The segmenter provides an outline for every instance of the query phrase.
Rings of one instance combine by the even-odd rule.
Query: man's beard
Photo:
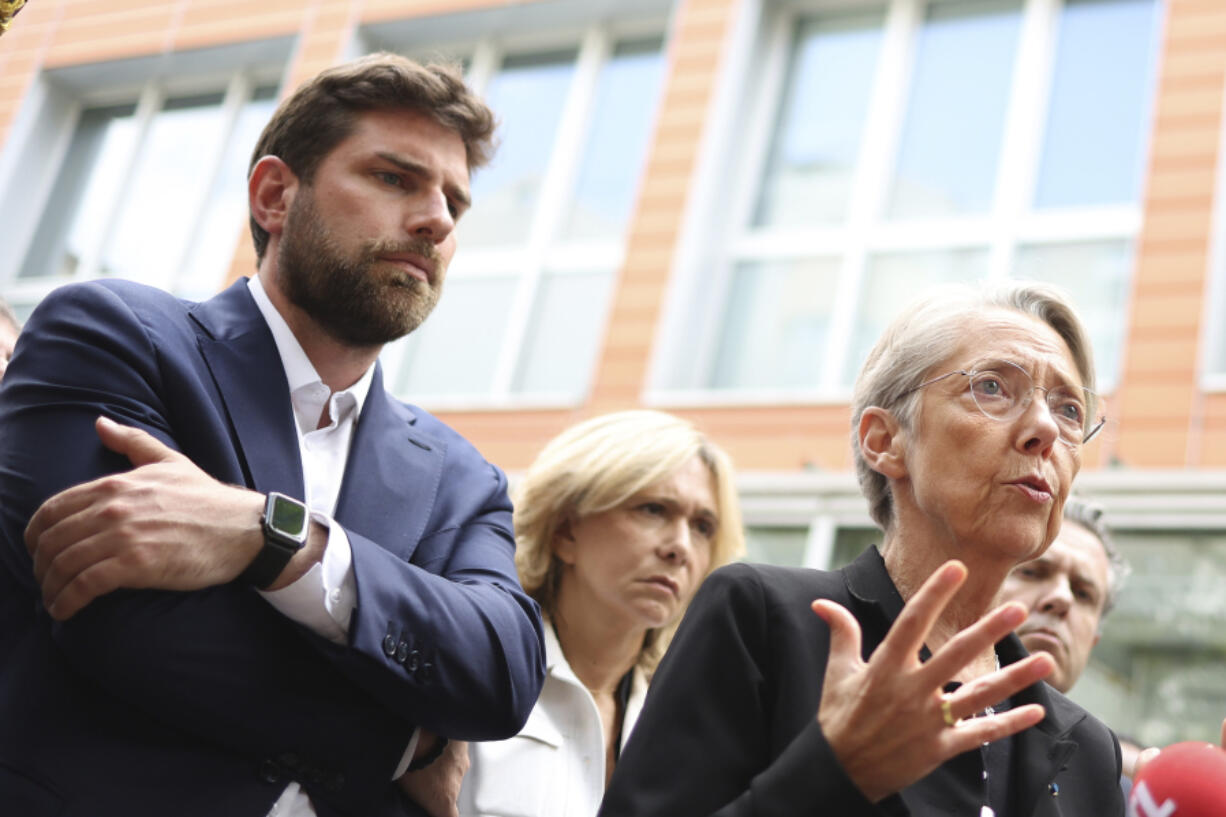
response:
[[[348,346],[363,347],[383,345],[415,330],[433,310],[441,290],[444,264],[433,243],[427,239],[367,242],[349,259],[328,233],[309,189],[303,188],[290,207],[278,250],[278,272],[286,297],[318,323],[332,338]],[[423,282],[388,262],[380,262],[381,255],[416,254],[428,263],[430,284]]]

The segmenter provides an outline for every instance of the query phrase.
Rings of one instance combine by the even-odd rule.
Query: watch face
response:
[[[274,530],[292,539],[300,541],[304,538],[308,519],[307,509],[304,505],[280,494],[272,494],[271,510],[268,515],[268,525]]]

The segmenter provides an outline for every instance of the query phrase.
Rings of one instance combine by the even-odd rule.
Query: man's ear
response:
[[[904,440],[904,431],[893,413],[880,407],[872,406],[865,409],[861,415],[858,430],[858,437],[861,453],[868,465],[875,471],[891,479],[901,479],[907,476]]]
[[[298,178],[284,161],[275,156],[266,155],[255,164],[250,175],[248,185],[250,213],[256,222],[271,235],[279,236],[284,228],[285,221],[299,182]]]
[[[565,564],[573,564],[575,559],[576,542],[573,532],[572,522],[568,517],[559,526],[555,532],[551,541],[551,550],[558,559]]]

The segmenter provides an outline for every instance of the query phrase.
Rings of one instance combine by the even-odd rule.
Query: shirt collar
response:
[[[305,387],[322,384],[322,380],[287,323],[271,301],[262,285],[261,278],[257,274],[248,280],[247,285],[258,308],[271,332],[286,375],[291,395]],[[373,380],[374,366],[372,364],[353,385],[337,394],[351,394],[355,402],[355,414],[359,417]]]

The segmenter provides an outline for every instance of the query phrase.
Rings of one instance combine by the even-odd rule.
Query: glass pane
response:
[[[881,38],[882,14],[809,19],[798,24],[787,78],[754,219],[755,226],[790,226],[836,222],[845,217],[864,121],[874,79]]]
[[[486,101],[498,116],[500,145],[490,165],[477,171],[471,180],[474,206],[461,223],[460,246],[483,246],[525,243],[535,210],[540,186],[553,151],[557,128],[573,74],[575,55],[574,50],[526,57],[508,58],[487,89]]]
[[[574,200],[563,230],[563,237],[569,239],[622,239],[638,187],[651,126],[654,122],[662,68],[661,42],[654,40],[619,45],[612,57],[602,68],[594,101],[594,114],[590,125]]]
[[[177,295],[194,300],[206,298],[217,291],[223,283],[227,269],[234,255],[236,239],[241,235],[245,236],[248,210],[246,190],[247,169],[252,151],[259,135],[276,106],[276,87],[259,88],[239,114],[234,130],[230,135],[217,177],[210,192],[205,211],[187,260],[187,267],[174,288]]]
[[[135,105],[128,105],[88,109],[82,113],[19,277],[67,276],[75,273],[84,255],[97,250],[123,181],[124,171],[135,146],[136,132],[134,119]]]
[[[869,259],[859,299],[859,303],[843,380],[844,384],[852,384],[867,355],[891,321],[929,288],[950,283],[979,281],[987,272],[987,251],[978,249],[962,249],[877,255]]]
[[[1130,203],[1138,201],[1143,168],[1142,149],[1146,138],[1156,49],[1156,4],[1151,0],[1068,0],[1060,17],[1057,53],[1051,86],[1051,103],[1036,194],[1036,207],[1046,207]]]
[[[397,342],[408,344],[401,373],[393,380],[398,395],[483,395],[490,391],[507,322],[507,306],[514,294],[515,281],[509,278],[491,279],[469,278],[447,280],[439,303],[434,312],[421,327],[408,338]]]
[[[1096,714],[1102,713],[1110,726],[1141,739],[1147,745],[1162,745],[1181,740],[1217,741],[1226,699],[1226,596],[1220,590],[1226,583],[1226,533],[1189,531],[1117,533],[1113,536],[1134,570],[1120,595],[1118,606],[1103,623],[1103,637],[1094,651],[1092,665],[1091,687],[1074,686],[1073,697]],[[1100,686],[1112,690],[1106,695],[1094,694]],[[1103,712],[1100,700],[1116,704]]]
[[[830,564],[828,569],[834,570],[845,566],[855,560],[864,550],[873,545],[880,547],[884,535],[882,531],[876,528],[839,528],[836,532],[834,545]]]
[[[786,566],[803,566],[808,536],[808,529],[798,527],[749,527],[745,529],[746,547],[746,561]]]
[[[1118,381],[1121,350],[1124,342],[1133,253],[1131,241],[1103,241],[1019,247],[1012,277],[1056,284],[1068,292],[1090,336],[1093,349],[1099,391],[1106,391]]]
[[[540,281],[536,304],[526,331],[514,391],[522,393],[544,393],[579,398],[587,388],[604,329],[613,275],[609,272],[590,274],[547,274]]]
[[[140,156],[125,198],[125,204],[105,253],[100,273],[166,285],[172,272],[166,265],[178,263],[193,226],[189,217],[198,203],[207,181],[200,172],[200,160],[211,155],[219,135],[222,95],[217,93],[169,100],[153,120],[140,149]]]
[[[891,217],[925,217],[984,212],[991,206],[1007,104],[1009,99],[1020,16],[1019,0],[975,0],[932,5],[918,39],[914,75],[889,210]]]
[[[717,388],[817,388],[825,349],[839,262],[832,259],[803,259],[777,262],[745,262],[736,267],[730,288],[711,385]]]

